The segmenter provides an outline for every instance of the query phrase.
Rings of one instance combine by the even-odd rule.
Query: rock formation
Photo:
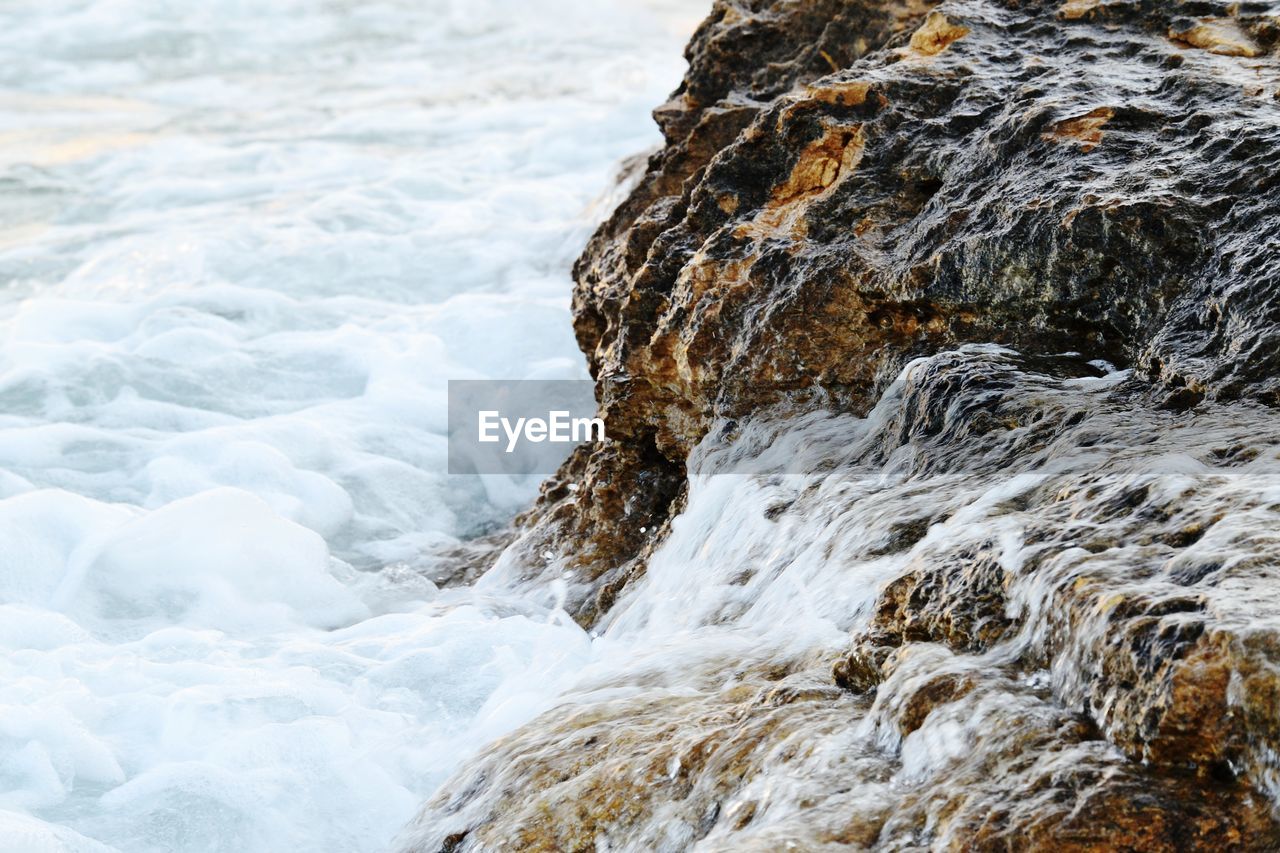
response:
[[[572,457],[525,518],[514,553],[561,553],[572,576],[569,604],[583,625],[595,625],[638,584],[689,497],[688,463],[695,448],[749,420],[817,409],[870,419],[869,433],[831,469],[855,478],[876,470],[932,490],[939,509],[916,517],[905,495],[882,495],[897,516],[864,522],[859,548],[830,552],[850,561],[899,560],[841,655],[747,660],[731,688],[709,675],[698,695],[657,691],[559,709],[497,744],[426,807],[417,849],[658,849],[781,849],[780,844],[907,850],[1280,850],[1280,536],[1280,493],[1269,479],[1280,467],[1280,3],[1206,0],[948,0],[939,4],[850,0],[719,0],[690,43],[687,79],[655,114],[667,141],[576,265],[575,329],[596,377],[612,443]],[[978,515],[1015,524],[1020,544],[928,533],[976,509],[947,505],[948,488],[1001,482],[1010,494]],[[964,732],[965,752],[914,786],[888,782],[911,763],[903,744],[940,731]],[[780,773],[802,790],[800,816],[766,820],[755,783]],[[777,517],[841,517],[847,502],[825,481],[776,509]]]

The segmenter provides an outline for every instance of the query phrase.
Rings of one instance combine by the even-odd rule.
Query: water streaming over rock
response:
[[[1002,348],[978,346],[912,363],[865,418],[823,413],[762,415],[705,441],[694,456],[688,502],[634,590],[616,603],[566,704],[503,740],[443,789],[419,819],[412,849],[448,849],[447,837],[474,849],[764,850],[848,845],[886,849],[1186,849],[1271,849],[1278,838],[1270,815],[1277,789],[1277,586],[1280,426],[1270,409],[1240,404],[1199,418],[1133,408],[1137,388],[1128,373],[1070,357],[1027,359]],[[1237,772],[1255,782],[1255,794],[1231,782]]]
[[[1277,608],[1277,372],[1280,193],[1280,5],[1270,2],[778,0],[719,0],[691,42],[686,81],[656,113],[667,143],[576,265],[575,330],[592,369],[614,443],[577,452],[545,488],[489,580],[556,599],[600,635],[560,705],[491,746],[430,799],[403,843],[408,850],[1280,850],[1280,612]]]
[[[583,239],[581,209],[621,157],[651,142],[643,114],[677,72],[674,37],[697,3],[214,3],[193,11],[164,3],[65,1],[3,8],[4,216],[0,442],[0,675],[0,833],[23,847],[62,850],[385,849],[436,850],[1271,850],[1280,849],[1280,618],[1276,601],[1280,473],[1275,304],[1280,14],[1272,3],[719,0],[691,43],[686,81],[656,113],[667,146],[636,173],[577,265],[573,318],[565,306],[568,262]],[[596,380],[613,442],[574,454],[517,525],[517,540],[475,584],[437,588],[463,555],[467,575],[490,560],[483,538],[532,497],[532,482],[450,482],[442,476],[445,377],[582,375],[570,328]]]

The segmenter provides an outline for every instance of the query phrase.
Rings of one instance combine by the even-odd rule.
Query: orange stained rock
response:
[[[1059,17],[1065,20],[1076,20],[1083,17],[1101,5],[1100,0],[1069,0],[1059,9]]]
[[[1218,18],[1201,18],[1198,24],[1185,32],[1177,33],[1171,30],[1168,36],[1172,39],[1218,55],[1242,57],[1256,57],[1262,52],[1241,29],[1235,20]]]
[[[1114,116],[1114,110],[1109,107],[1099,107],[1081,116],[1059,121],[1049,128],[1041,137],[1051,141],[1072,141],[1078,143],[1084,152],[1092,151],[1101,141],[1104,135],[1102,129]]]
[[[931,56],[939,54],[956,41],[962,38],[970,32],[970,28],[950,22],[944,14],[935,11],[930,13],[923,24],[911,37],[909,44],[911,50],[920,54]]]
[[[795,241],[803,240],[808,230],[804,215],[813,201],[826,195],[846,177],[857,169],[865,149],[865,137],[861,125],[828,124],[822,137],[805,146],[787,179],[773,189],[770,200],[752,219],[739,225],[736,232],[739,237],[750,239],[782,237]]]
[[[828,83],[809,87],[808,94],[814,99],[823,103],[848,107],[858,106],[864,103],[872,85],[869,81],[856,80],[844,82]]]
[[[865,141],[861,126],[829,125],[821,138],[811,143],[804,149],[787,179],[773,191],[771,206],[782,206],[804,197],[820,193],[834,185],[841,177],[856,169],[864,151]]]

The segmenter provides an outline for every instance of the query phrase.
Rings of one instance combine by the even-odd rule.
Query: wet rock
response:
[[[737,850],[838,846],[892,850],[1280,850],[1274,803],[1280,788],[1280,508],[1269,483],[1280,444],[1280,243],[1279,7],[1270,2],[1099,0],[918,2],[719,0],[691,44],[687,80],[656,116],[667,140],[630,196],[596,234],[576,267],[576,333],[594,373],[612,444],[572,458],[526,518],[514,553],[569,555],[549,569],[527,569],[531,584],[569,573],[569,606],[583,625],[597,624],[636,589],[693,492],[686,466],[753,423],[794,424],[814,408],[866,420],[803,489],[753,508],[789,544],[813,549],[868,590],[866,604],[836,617],[850,643],[786,663],[785,684],[726,655],[698,690],[635,678],[628,698],[579,697],[494,746],[422,813],[423,851],[454,833],[462,848],[591,849],[600,845]],[[735,590],[788,570],[786,547],[737,568]]]
[[[427,577],[439,587],[450,587],[474,583],[494,562],[504,549],[510,546],[517,536],[514,530],[503,530],[453,544],[431,555],[432,559]]]
[[[914,3],[719,2],[690,45],[690,71],[672,100],[656,113],[668,141],[630,197],[594,237],[576,268],[575,314],[579,341],[590,359],[610,433],[627,451],[605,450],[584,484],[593,504],[616,502],[611,492],[653,477],[664,500],[677,493],[687,455],[716,418],[741,418],[783,399],[820,396],[827,405],[864,413],[908,359],[968,342],[999,342],[1028,355],[1075,351],[1125,367],[1162,386],[1165,405],[1176,412],[1212,399],[1278,400],[1280,321],[1268,285],[1280,276],[1280,254],[1267,236],[1280,226],[1280,132],[1274,128],[1274,103],[1240,80],[1273,76],[1277,21],[1270,4],[1181,7],[1149,3]],[[588,510],[599,547],[588,548],[575,569],[585,578],[644,572],[628,518]],[[584,523],[545,512],[532,537],[544,543],[583,535]],[[601,613],[588,580],[578,599],[584,622]],[[653,525],[671,512],[660,499],[650,508]]]
[[[729,687],[639,696],[559,709],[491,748],[468,772],[443,791],[424,814],[424,850],[435,850],[438,836],[462,839],[460,850],[512,849],[549,850],[645,849],[768,850],[782,849],[1003,850],[1267,851],[1280,841],[1268,804],[1235,782],[1156,772],[1110,747],[1088,717],[1066,711],[1020,680],[982,672],[982,663],[949,658],[934,646],[902,657],[871,709],[855,700],[805,685],[806,675],[774,688],[754,674]],[[964,733],[940,773],[904,765],[899,753],[872,746],[857,736],[857,721],[883,719],[906,751],[920,752]]]
[[[891,446],[904,442],[916,445],[916,472],[938,476],[961,470],[1044,470],[1072,446],[1096,453],[1100,464],[1046,478],[1006,506],[1029,519],[1020,534],[1030,546],[1014,571],[990,550],[920,554],[914,568],[885,585],[868,628],[859,633],[847,661],[837,665],[836,679],[854,689],[872,687],[891,650],[916,642],[941,642],[960,652],[999,648],[1020,666],[1043,666],[1058,674],[1057,694],[1069,706],[1084,707],[1111,742],[1137,761],[1202,775],[1247,774],[1267,788],[1280,742],[1280,715],[1268,711],[1248,724],[1242,707],[1264,708],[1275,691],[1280,613],[1264,596],[1251,596],[1243,590],[1271,588],[1273,561],[1280,557],[1265,499],[1245,482],[1205,474],[1170,490],[1157,462],[1138,478],[1118,478],[1116,460],[1191,448],[1214,465],[1231,464],[1232,456],[1210,448],[1225,416],[1264,445],[1277,442],[1280,423],[1264,410],[1246,408],[1178,420],[1142,403],[1131,384],[1121,383],[1103,397],[1105,409],[1078,418],[1071,394],[1053,395],[1054,377],[1025,371],[1046,366],[1014,357],[958,354],[934,359],[903,391],[903,416],[886,424]],[[1259,443],[1242,456],[1257,459]],[[988,430],[991,420],[1009,428]]]
[[[881,682],[895,652],[905,645],[918,642],[939,642],[961,651],[982,651],[1008,635],[1016,624],[1007,614],[1006,588],[1009,577],[989,546],[957,552],[933,563],[919,560],[917,567],[891,581],[880,594],[870,626],[860,632],[848,654],[833,665],[833,678],[838,685],[855,692],[872,691]]]
[[[889,644],[899,645],[903,642],[943,642],[960,650],[976,650],[988,647],[1008,633],[1013,621],[1006,617],[1006,572],[990,549],[979,552],[970,551],[953,554],[939,565],[923,567],[900,577],[891,583],[882,596],[874,625]]]
[[[669,522],[678,512],[684,496],[684,477],[679,468],[657,453],[651,443],[639,440],[629,443],[615,442],[591,454],[581,447],[543,487],[534,507],[515,521],[526,532],[512,545],[511,563],[531,567],[545,566],[544,553],[564,554],[564,562],[554,561],[546,571],[527,570],[526,581],[545,581],[568,573],[567,606],[583,624],[592,624],[609,609],[626,584],[643,573],[647,559],[669,531]]]
[[[457,780],[431,804],[431,838],[416,849],[434,849],[437,835],[463,838],[459,850],[504,849],[559,851],[595,851],[602,842],[652,849],[692,843],[720,825],[749,825],[754,810],[748,799],[725,807],[725,798],[782,754],[807,751],[809,736],[845,726],[852,703],[848,696],[815,683],[772,684],[755,672],[732,686],[698,695],[662,692],[563,710],[552,719],[494,747],[469,774]],[[545,761],[552,754],[573,759],[570,763]],[[487,812],[499,808],[504,818],[495,821]]]
[[[826,845],[889,850],[1272,850],[1280,847],[1273,805],[1280,740],[1280,579],[1280,505],[1260,486],[1280,471],[1280,421],[1262,407],[1237,403],[1212,411],[1178,414],[1159,408],[1142,383],[1098,372],[1075,357],[1031,358],[987,346],[937,356],[915,366],[881,401],[867,431],[785,503],[791,542],[801,552],[822,548],[827,561],[885,574],[864,617],[852,613],[851,649],[835,660],[823,654],[791,659],[781,649],[733,647],[752,662],[710,653],[702,664],[674,662],[672,672],[638,669],[624,677],[628,698],[610,699],[590,690],[496,745],[423,812],[431,832],[467,832],[474,849],[521,845],[537,849],[590,849],[590,844],[723,850],[819,849]],[[843,506],[862,507],[856,537],[831,532]],[[751,567],[758,576],[778,571],[768,564]],[[922,494],[930,494],[932,511],[920,513]]]

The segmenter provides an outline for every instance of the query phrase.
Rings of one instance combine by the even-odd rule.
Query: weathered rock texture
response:
[[[428,851],[450,834],[462,849],[660,849],[751,850],[852,848],[881,850],[1272,851],[1280,849],[1274,799],[1280,772],[1280,421],[1269,408],[1241,401],[1180,412],[1151,405],[1151,387],[1143,379],[1097,379],[1097,369],[1075,357],[1031,357],[972,347],[921,362],[878,403],[871,430],[786,501],[761,497],[761,517],[779,525],[796,549],[723,555],[736,571],[781,577],[809,553],[825,553],[823,571],[856,583],[871,571],[884,578],[869,614],[850,614],[852,640],[844,654],[802,653],[764,646],[671,663],[679,678],[643,665],[600,698],[580,697],[505,738],[441,791],[421,817]]]
[[[690,45],[688,79],[657,115],[668,140],[630,197],[597,233],[577,266],[576,329],[595,372],[615,447],[570,461],[564,477],[590,486],[591,499],[561,511],[568,493],[551,486],[542,503],[543,538],[574,541],[583,621],[594,621],[628,579],[642,572],[644,528],[660,525],[681,495],[684,459],[715,417],[739,418],[785,395],[821,389],[829,403],[864,411],[909,358],[969,342],[1000,342],[1026,353],[1076,351],[1134,368],[1158,384],[1164,404],[1184,408],[1204,399],[1280,400],[1280,308],[1270,285],[1280,279],[1280,130],[1279,11],[1269,3],[1040,2],[916,4],[829,2],[718,2]]]
[[[785,661],[779,672],[745,675],[738,687],[558,711],[503,742],[424,813],[423,825],[454,826],[453,847],[577,850],[613,843],[770,849],[786,841],[898,850],[1280,850],[1273,798],[1280,785],[1280,623],[1280,496],[1253,475],[1275,459],[1280,429],[1280,4],[1130,0],[879,2],[872,0],[719,0],[689,46],[690,74],[656,116],[667,140],[629,198],[596,234],[576,268],[576,332],[594,372],[613,444],[574,456],[526,518],[521,550],[562,554],[551,570],[574,574],[570,603],[582,623],[595,624],[640,577],[687,498],[686,459],[714,427],[751,419],[781,402],[864,415],[879,401],[892,415],[874,443],[840,464],[860,472],[911,450],[910,477],[938,487],[1023,472],[1043,479],[991,513],[1020,518],[1021,552],[982,538],[934,550],[924,534],[947,517],[902,515],[846,560],[902,559],[840,660]],[[968,730],[972,748],[915,790],[884,782],[903,766],[892,744],[950,720]],[[783,762],[813,785],[806,818],[753,828],[751,780]],[[813,743],[837,744],[854,727],[889,732],[885,755],[853,748],[836,763],[815,763]],[[907,362],[975,342],[1006,346],[937,356],[882,399]],[[779,512],[832,512],[819,491]],[[1127,381],[1097,383],[1098,360],[1133,371]],[[1187,464],[1182,492],[1151,473]]]

